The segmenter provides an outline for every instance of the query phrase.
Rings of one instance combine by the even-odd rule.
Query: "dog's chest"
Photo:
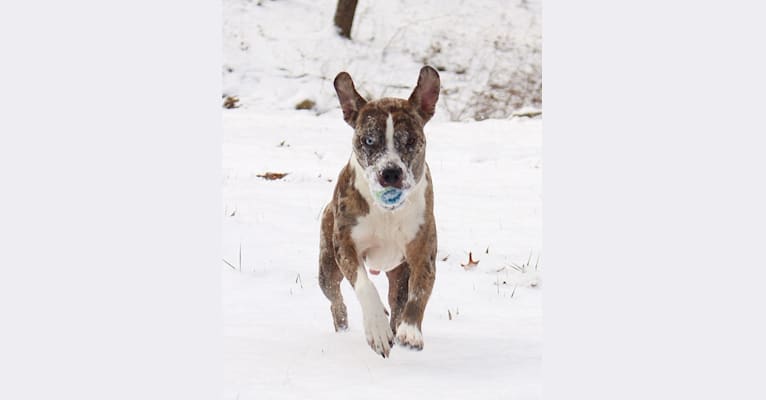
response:
[[[357,219],[357,223],[351,231],[351,236],[358,251],[369,268],[381,271],[388,271],[393,269],[403,261],[406,247],[415,237],[424,221],[425,203],[424,195],[422,190],[416,190],[407,200],[406,204],[394,211],[384,210],[374,204],[370,204],[370,213]]]

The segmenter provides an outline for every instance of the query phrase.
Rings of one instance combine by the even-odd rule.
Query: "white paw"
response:
[[[359,267],[356,282],[354,285],[355,291],[362,307],[365,334],[368,343],[373,350],[385,358],[388,357],[391,348],[393,344],[393,333],[390,327],[386,311],[381,301],[377,291],[373,283],[369,280],[363,267]]]
[[[393,344],[393,333],[390,327],[389,322],[384,309],[381,305],[381,307],[364,314],[364,326],[366,338],[368,343],[373,350],[385,358],[388,357],[390,351]]]
[[[402,322],[397,329],[396,336],[396,340],[398,344],[417,350],[422,350],[423,346],[423,340],[422,335],[420,329],[416,326],[406,323]]]

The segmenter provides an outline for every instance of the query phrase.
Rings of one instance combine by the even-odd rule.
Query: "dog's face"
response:
[[[424,178],[426,140],[423,130],[424,125],[433,116],[439,93],[440,81],[438,73],[432,67],[422,67],[417,85],[409,99],[386,98],[368,102],[357,93],[350,75],[342,71],[336,78],[334,84],[343,112],[345,121],[354,128],[353,147],[353,156],[362,170],[377,204],[385,209],[394,210],[403,204],[410,190]]]

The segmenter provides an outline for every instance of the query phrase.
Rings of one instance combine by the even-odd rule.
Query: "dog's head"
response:
[[[353,156],[362,170],[377,204],[392,211],[402,205],[409,191],[425,177],[425,154],[426,140],[423,130],[424,125],[433,116],[440,89],[440,79],[437,71],[427,66],[421,69],[416,87],[408,99],[385,98],[369,102],[357,93],[350,75],[343,71],[335,77],[334,85],[342,108],[344,119],[355,131],[353,139]]]

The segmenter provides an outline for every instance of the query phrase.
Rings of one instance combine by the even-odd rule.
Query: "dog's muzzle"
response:
[[[402,189],[403,170],[397,166],[393,167],[389,167],[382,170],[379,175],[378,180],[381,186],[388,188],[391,187],[399,189]]]
[[[365,174],[367,177],[371,193],[373,194],[374,202],[379,206],[387,210],[392,211],[396,209],[403,204],[408,193],[411,187],[405,179],[405,174],[403,169],[397,165],[390,164],[381,169],[368,168]]]

